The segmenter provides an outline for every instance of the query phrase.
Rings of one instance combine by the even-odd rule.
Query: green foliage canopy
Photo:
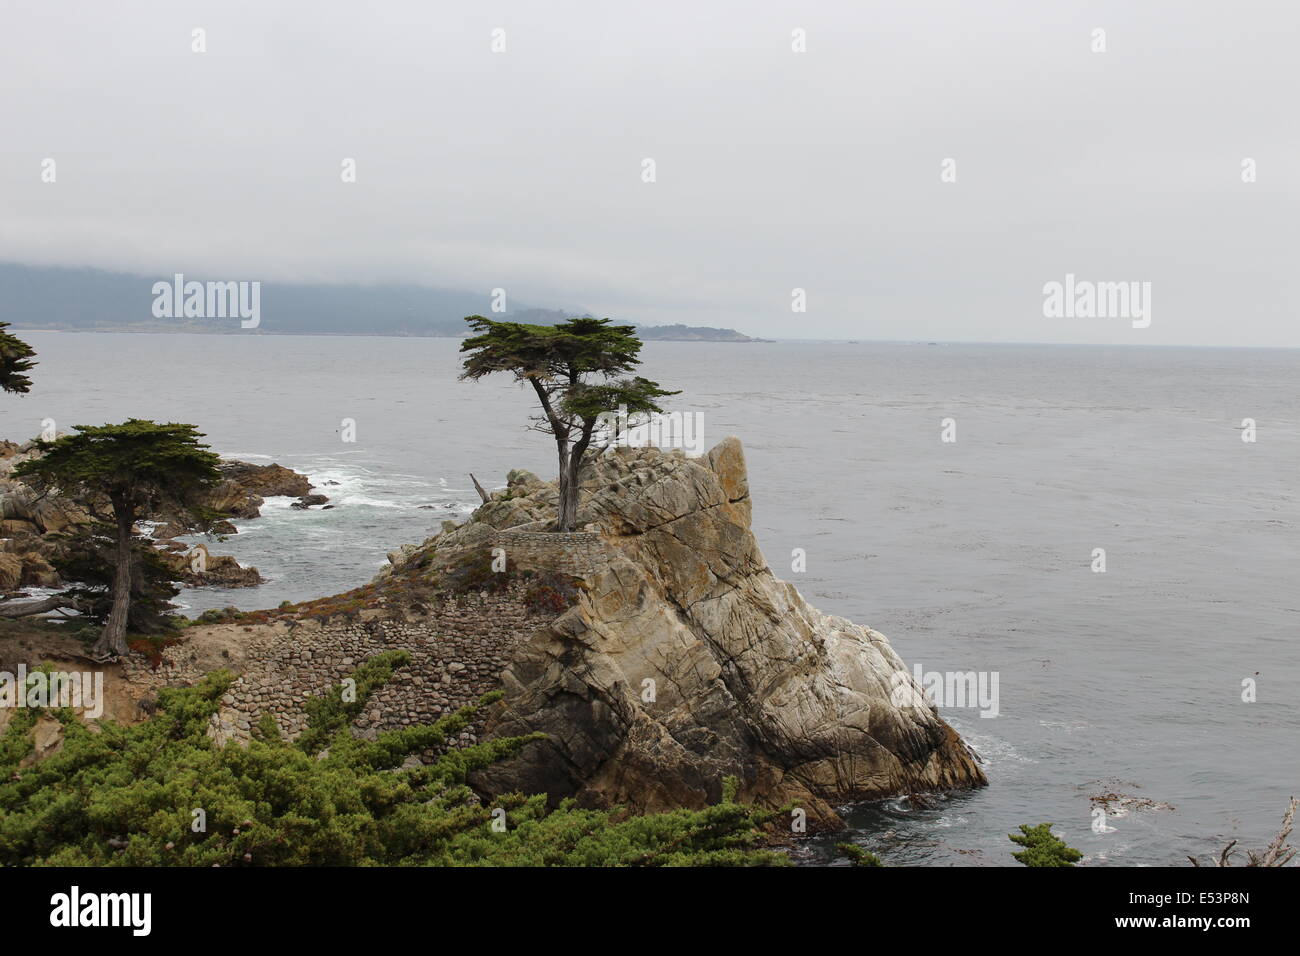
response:
[[[734,802],[736,783],[728,780],[722,803],[703,809],[631,817],[617,810],[581,810],[568,801],[548,810],[545,795],[508,795],[480,805],[464,782],[469,773],[517,751],[536,736],[496,739],[448,752],[432,764],[406,767],[405,756],[441,746],[470,723],[477,708],[468,706],[430,725],[380,733],[374,741],[354,737],[348,725],[367,699],[409,655],[394,650],[370,659],[355,672],[356,700],[346,703],[338,690],[309,707],[309,730],[295,743],[281,738],[268,714],[247,746],[214,744],[205,731],[234,675],[216,671],[195,688],[161,690],[156,715],[130,728],[104,721],[93,732],[69,711],[54,712],[66,735],[61,749],[31,764],[32,730],[42,711],[26,708],[16,712],[0,742],[0,865],[249,866],[347,865],[564,866],[784,865],[785,856],[761,848],[763,826],[774,815]],[[205,830],[194,831],[194,809],[205,811]],[[493,827],[497,809],[505,811],[505,829]]]
[[[1083,853],[1069,846],[1051,832],[1052,823],[1043,823],[1035,826],[1020,825],[1021,834],[1009,834],[1009,840],[1026,848],[1012,854],[1017,861],[1027,866],[1036,867],[1053,867],[1072,866],[1082,858]]]
[[[36,363],[30,360],[36,352],[25,342],[4,330],[10,327],[8,323],[0,322],[0,390],[13,393],[28,393],[32,383],[26,374]]]
[[[35,441],[41,455],[17,465],[14,475],[38,487],[59,489],[65,496],[91,500],[99,496],[110,498],[116,510],[120,501],[134,515],[168,505],[189,510],[198,518],[203,517],[198,504],[201,492],[220,482],[219,457],[198,440],[203,437],[193,425],[172,423],[162,424],[133,418],[124,423],[99,426],[76,425],[74,434],[61,436],[53,441]]]

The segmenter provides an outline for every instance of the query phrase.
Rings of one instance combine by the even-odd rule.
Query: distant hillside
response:
[[[491,305],[489,295],[405,285],[335,285],[262,282],[260,294],[260,333],[421,335],[456,336],[464,333],[463,316],[487,312]],[[152,312],[154,282],[172,280],[170,275],[142,276],[87,269],[31,267],[0,262],[0,319],[20,328],[181,331],[240,331],[239,319],[155,318]],[[187,272],[186,281],[225,278]]]
[[[710,341],[733,342],[760,342],[769,341],[744,335],[732,329],[688,326],[681,324],[662,326],[637,326],[637,335],[645,341]],[[510,318],[516,321],[539,324],[556,324],[569,318],[592,314],[588,312],[577,312],[569,310],[527,309],[510,314]]]
[[[736,342],[762,342],[767,340],[747,336],[732,329],[708,327],[695,327],[678,324],[663,326],[638,326],[638,335],[645,341],[713,341]]]
[[[30,328],[113,331],[214,332],[254,332],[264,334],[348,334],[410,336],[460,337],[466,334],[465,315],[492,314],[489,294],[397,284],[351,285],[263,282],[260,289],[260,322],[256,329],[242,330],[238,318],[158,318],[153,315],[154,282],[172,282],[172,275],[133,275],[86,268],[38,267],[0,262],[0,321],[9,322],[14,329]],[[638,332],[647,340],[720,341],[755,341],[732,330],[677,326],[641,327]],[[552,324],[583,312],[534,308],[525,305],[508,314],[518,321]],[[186,272],[185,281],[205,281],[224,278]]]

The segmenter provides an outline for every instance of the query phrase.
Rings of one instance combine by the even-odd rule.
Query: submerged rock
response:
[[[490,734],[514,736],[542,730],[548,737],[471,778],[483,792],[546,792],[554,799],[572,795],[591,805],[623,804],[639,811],[702,806],[719,798],[724,776],[738,776],[741,797],[775,808],[792,802],[816,821],[839,823],[833,804],[912,791],[977,786],[987,783],[972,753],[923,696],[883,634],[808,606],[794,586],[775,578],[753,537],[746,467],[740,441],[729,437],[701,459],[655,449],[616,449],[588,466],[578,524],[590,534],[555,536],[557,552],[572,553],[577,537],[602,558],[592,562],[578,603],[521,644],[502,675],[505,696],[487,722]],[[491,547],[511,521],[541,521],[554,506],[555,488],[530,476],[510,483],[513,493],[485,503],[470,520],[425,544],[428,553]],[[537,568],[547,563],[534,547],[527,558]],[[913,693],[897,694],[900,681]]]
[[[200,571],[193,561],[194,549],[184,551],[162,554],[162,559],[173,567],[179,580],[191,586],[228,588],[257,586],[264,582],[256,567],[243,567],[233,556],[211,555],[206,557]],[[202,548],[206,553],[206,548],[200,545],[195,548]]]
[[[275,496],[301,497],[310,493],[312,486],[308,477],[278,464],[258,465],[235,460],[221,462],[219,468],[224,478],[245,492],[265,498]]]

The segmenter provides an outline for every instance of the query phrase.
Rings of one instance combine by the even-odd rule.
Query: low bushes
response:
[[[309,728],[296,743],[281,739],[272,720],[264,718],[249,746],[215,746],[205,731],[233,675],[216,671],[194,688],[161,690],[155,716],[129,728],[105,721],[93,732],[69,711],[54,711],[66,735],[62,748],[29,766],[39,708],[18,709],[0,740],[0,865],[217,866],[367,865],[544,866],[782,865],[787,858],[764,848],[763,828],[775,815],[735,802],[736,781],[727,781],[722,802],[708,808],[634,817],[616,810],[581,810],[568,801],[548,811],[545,795],[511,795],[480,805],[465,782],[469,773],[520,750],[539,735],[493,740],[447,753],[432,764],[406,767],[406,756],[439,746],[470,723],[477,708],[467,707],[433,724],[380,733],[374,741],[354,737],[349,724],[366,700],[409,656],[396,650],[372,658],[353,674],[354,683],[312,703]]]

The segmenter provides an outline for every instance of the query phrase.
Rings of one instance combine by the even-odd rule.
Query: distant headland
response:
[[[698,327],[676,324],[656,327],[638,326],[638,334],[644,341],[693,341],[750,342],[770,342],[770,340],[747,336],[733,329],[709,327]]]
[[[486,294],[399,284],[339,285],[222,280],[199,274],[147,276],[85,268],[44,267],[0,262],[0,319],[16,329],[91,331],[400,336],[462,338],[466,333],[464,316],[484,313],[498,301]],[[732,329],[678,325],[638,326],[638,334],[646,341],[764,342]],[[513,302],[502,316],[520,321],[552,323],[591,312],[580,309],[541,309]],[[160,311],[158,289],[168,292],[177,290]]]

